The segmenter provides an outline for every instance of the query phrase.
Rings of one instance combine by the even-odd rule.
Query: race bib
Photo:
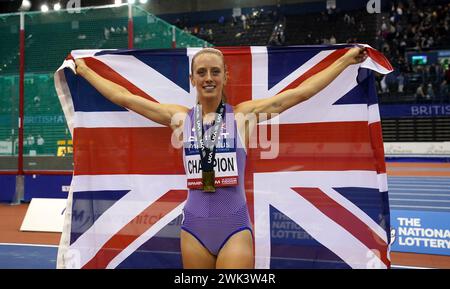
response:
[[[237,163],[236,152],[218,153],[216,152],[214,163],[215,179],[215,187],[236,186],[238,183],[238,172]],[[201,164],[200,157],[197,153],[196,155],[186,155],[185,160],[185,165],[187,176],[187,187],[191,189],[202,189],[203,186],[202,181],[202,169]]]
[[[216,149],[215,159],[213,164],[215,173],[215,187],[236,186],[238,183],[238,167],[236,153],[236,148],[234,138],[229,139],[225,138],[226,134],[222,132],[219,139]],[[184,152],[185,154],[185,161],[184,165],[187,176],[187,187],[191,189],[203,189],[202,176],[202,166],[199,151],[193,136],[192,135],[188,142],[185,142]]]

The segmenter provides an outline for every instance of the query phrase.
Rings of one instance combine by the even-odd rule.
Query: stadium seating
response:
[[[320,13],[301,15],[290,15],[286,16],[286,45],[307,45],[324,44],[324,40],[329,40],[333,35],[336,39],[336,43],[344,43],[356,41],[362,43],[366,43],[374,46],[377,29],[377,16],[369,14],[364,11],[354,11],[352,12],[341,12],[331,17],[324,13]],[[354,19],[354,23],[347,23],[344,19],[345,14]]]
[[[128,16],[127,7],[120,8],[88,9],[77,15],[60,12],[46,14],[32,12],[25,15],[25,69],[24,90],[25,94],[24,107],[24,152],[27,156],[33,149],[40,155],[57,155],[58,141],[71,139],[54,86],[53,75],[70,51],[77,49],[128,49]],[[12,15],[0,16],[0,36],[2,40],[0,51],[0,141],[14,141],[17,147],[18,133],[17,129],[19,90],[19,15]],[[134,42],[136,48],[172,48],[172,26],[151,14],[136,8],[134,20]],[[209,44],[177,28],[177,47],[204,46]],[[44,142],[43,148],[37,146],[37,138],[40,134]],[[31,135],[34,139],[34,145],[29,145],[27,139]]]

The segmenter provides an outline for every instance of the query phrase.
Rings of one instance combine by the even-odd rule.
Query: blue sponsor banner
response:
[[[65,118],[63,114],[58,114],[60,115],[51,114],[53,115],[40,115],[28,116],[24,116],[24,124],[27,125],[64,125],[66,122]],[[9,115],[1,115],[0,118],[0,122],[3,126],[8,127],[15,128],[16,126],[17,119],[16,117],[12,117]]]
[[[11,202],[14,200],[16,181],[16,175],[0,175],[0,202]]]
[[[25,186],[24,201],[31,201],[32,198],[67,198],[72,178],[72,175],[25,175]]]
[[[405,117],[403,118],[420,117],[426,117],[424,118],[437,117],[450,116],[450,104],[442,104],[438,105],[428,104],[416,104],[412,105],[380,105],[380,112],[381,118],[398,118]]]
[[[391,251],[400,252],[406,252],[439,255],[445,255],[450,256],[450,213],[446,212],[414,211],[402,210],[391,210]]]

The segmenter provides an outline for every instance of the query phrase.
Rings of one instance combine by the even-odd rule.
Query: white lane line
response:
[[[414,193],[396,193],[388,192],[389,196],[399,195],[416,196],[428,196],[445,197],[450,197],[450,194],[432,194],[424,193],[426,194]]]
[[[445,207],[427,206],[420,206],[402,205],[390,205],[390,208],[409,208],[424,209],[428,209],[445,210],[450,210],[450,207]]]
[[[399,201],[418,202],[416,201],[427,202],[448,203],[450,203],[450,200],[438,200],[422,199],[405,199],[401,198],[399,199],[393,198],[388,199],[391,201]]]
[[[426,187],[406,188],[393,186],[390,186],[390,191],[394,191],[398,190],[403,191],[421,191],[426,192],[430,191],[434,192],[439,191],[442,193],[450,193],[450,189],[446,188],[435,188],[431,189]]]

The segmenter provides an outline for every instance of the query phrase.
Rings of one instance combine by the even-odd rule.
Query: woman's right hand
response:
[[[85,59],[79,58],[77,59],[75,59],[75,65],[76,73],[79,74],[84,70],[87,66],[84,60]]]

